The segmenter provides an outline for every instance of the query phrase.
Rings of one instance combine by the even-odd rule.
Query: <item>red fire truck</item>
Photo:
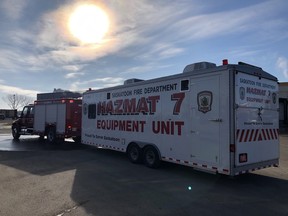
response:
[[[18,139],[22,135],[39,135],[43,139],[46,135],[48,142],[53,143],[59,141],[64,140],[64,138],[73,138],[74,141],[79,142],[81,141],[81,121],[82,99],[63,98],[65,99],[57,99],[37,100],[32,104],[24,107],[22,112],[20,118],[13,122],[12,127],[12,134],[14,139]]]

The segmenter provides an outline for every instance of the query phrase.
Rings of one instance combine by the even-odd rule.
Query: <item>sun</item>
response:
[[[77,7],[74,12],[70,15],[69,20],[68,26],[70,31],[72,35],[83,43],[87,44],[94,43],[100,43],[105,35],[108,31],[109,27],[109,20],[108,16],[105,11],[95,5],[89,5],[91,4],[87,5],[82,5]]]

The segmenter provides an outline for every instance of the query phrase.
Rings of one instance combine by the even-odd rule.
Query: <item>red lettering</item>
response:
[[[115,130],[131,132],[144,132],[144,127],[146,123],[146,121],[140,121],[122,120],[97,120],[96,125],[97,129],[108,130]]]
[[[144,125],[147,123],[145,121],[141,121],[139,122],[141,126],[140,125],[141,131],[142,132],[144,132]]]
[[[169,136],[170,132],[170,122],[169,121],[165,122],[166,121],[161,121],[161,134],[168,134]]]
[[[126,121],[126,131],[130,131],[128,132],[132,131],[132,125],[131,121]]]
[[[156,111],[156,105],[159,100],[160,100],[160,96],[150,96],[149,98],[148,96],[148,100],[147,98],[149,105],[150,103],[150,114],[154,114]]]
[[[158,134],[160,131],[160,122],[159,121],[155,122],[157,121],[153,121],[152,124],[152,129],[153,133]],[[156,125],[157,122],[157,127]]]
[[[136,98],[131,98],[133,99],[128,100],[130,99],[125,99],[123,105],[123,113],[126,114],[132,114],[136,113]]]
[[[106,114],[106,102],[101,102],[103,103],[99,102],[97,105],[97,115],[103,114],[102,115]]]
[[[153,133],[158,134],[160,133],[161,134],[173,135],[176,134],[179,136],[183,135],[182,134],[182,126],[184,126],[184,122],[182,121],[152,121],[152,129]]]
[[[97,120],[97,129],[101,129],[101,120]]]
[[[137,113],[141,113],[141,111],[144,115],[145,114],[149,112],[149,110],[146,99],[145,97],[141,97],[138,102],[137,109]]]
[[[121,99],[117,100],[114,102],[115,107],[116,106],[115,110],[115,114],[122,114],[123,112],[122,106],[123,102],[123,100]]]
[[[178,115],[180,112],[182,103],[185,97],[185,93],[183,92],[179,92],[181,93],[175,93],[171,95],[171,99],[172,101],[176,101],[173,111],[173,115]]]
[[[176,131],[179,133],[177,133],[180,137],[182,134],[182,127],[184,124],[184,122],[182,121],[175,121],[175,125],[178,126],[178,130]]]
[[[113,114],[114,113],[114,109],[112,101],[108,101],[106,108],[106,113]]]

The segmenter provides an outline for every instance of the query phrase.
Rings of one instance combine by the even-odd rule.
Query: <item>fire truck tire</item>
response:
[[[15,125],[13,125],[12,128],[12,134],[13,138],[17,140],[18,138],[19,140],[20,135],[19,131],[19,127],[18,127]]]
[[[140,163],[142,160],[142,150],[137,144],[133,143],[128,147],[127,153],[128,157],[130,161],[130,162],[135,163]]]
[[[144,163],[147,167],[152,168],[158,168],[160,164],[160,161],[158,151],[152,146],[148,146],[144,148],[143,157]]]
[[[40,135],[38,140],[41,142],[45,141],[44,140],[44,136],[42,135]]]
[[[51,143],[55,143],[56,141],[56,132],[54,127],[50,127],[49,129],[48,127],[47,138],[48,142]]]

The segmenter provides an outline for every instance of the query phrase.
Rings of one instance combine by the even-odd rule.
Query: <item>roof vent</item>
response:
[[[186,66],[183,71],[183,73],[190,72],[198,70],[200,70],[214,68],[216,67],[216,64],[208,62],[197,62],[199,63],[194,63]]]
[[[133,78],[129,79],[128,79],[124,81],[124,85],[126,85],[138,82],[144,81],[144,80]]]

